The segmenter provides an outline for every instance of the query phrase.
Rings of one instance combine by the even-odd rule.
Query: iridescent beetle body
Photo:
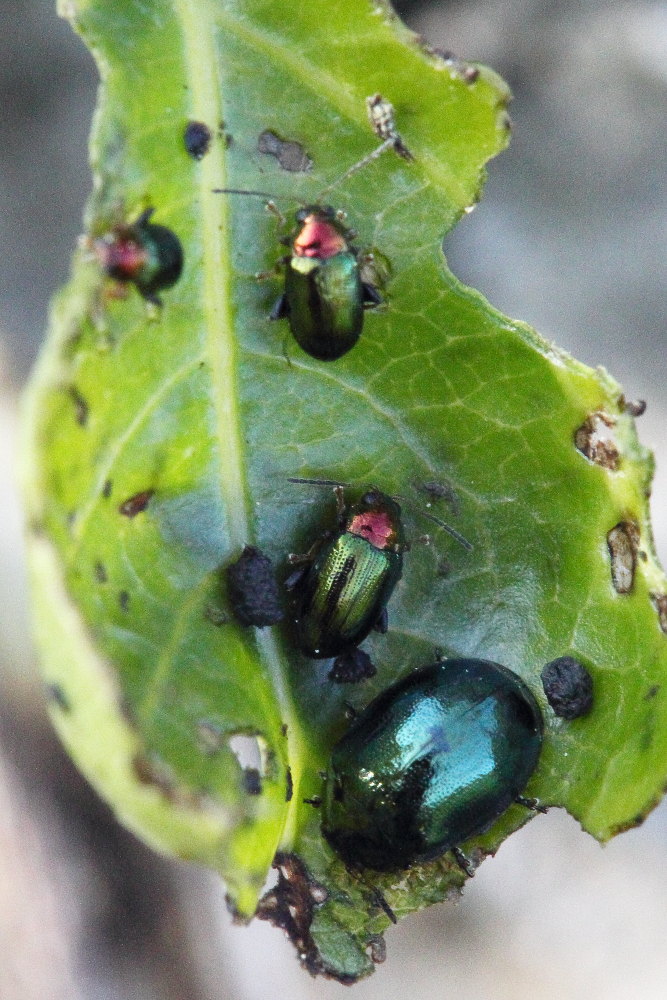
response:
[[[379,695],[354,722],[332,751],[326,782],[323,818],[323,834],[348,865],[383,871],[404,869],[417,862],[428,861],[485,831],[515,800],[534,809],[535,805],[518,798],[537,764],[542,743],[543,720],[534,696],[519,676],[499,664],[473,659],[456,659],[437,663],[414,672]]]
[[[384,622],[387,603],[401,575],[405,543],[399,504],[378,490],[370,490],[348,511],[342,509],[339,530],[324,538],[304,573],[300,575],[294,585],[297,595],[295,622],[297,643],[304,654],[314,658],[335,657],[356,647],[374,627],[386,628]]]
[[[158,305],[162,304],[156,292],[173,286],[181,275],[183,264],[183,252],[179,238],[167,227],[150,222],[154,209],[150,208],[141,213],[134,223],[116,226],[111,232],[95,240],[93,248],[102,268],[108,276],[123,284],[133,283],[143,297]]]
[[[357,253],[350,243],[351,236],[332,207],[312,205],[299,210],[296,214],[298,229],[290,242],[292,253],[286,260],[285,290],[272,311],[271,319],[288,318],[293,335],[303,350],[318,360],[337,360],[356,344],[362,331],[364,307],[381,302],[378,292],[369,284],[362,281]]]

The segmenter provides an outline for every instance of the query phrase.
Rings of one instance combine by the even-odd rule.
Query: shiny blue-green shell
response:
[[[379,870],[399,870],[430,859],[488,829],[521,793],[538,762],[544,726],[539,708],[527,685],[509,669],[491,662],[473,659],[453,659],[422,668],[382,693],[367,707],[333,749],[327,774],[323,812],[323,832],[331,845],[348,865]]]
[[[363,288],[356,256],[351,250],[345,250],[327,259],[292,256],[287,265],[285,277],[285,295],[288,303],[290,327],[295,338],[304,351],[319,360],[336,360],[352,348],[360,338],[363,322]]]

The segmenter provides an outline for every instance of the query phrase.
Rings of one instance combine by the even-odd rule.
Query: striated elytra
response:
[[[538,762],[543,736],[543,719],[534,697],[520,677],[502,665],[475,659],[453,659],[422,668],[380,694],[358,717],[332,751],[326,780],[322,833],[347,865],[384,871],[404,869],[417,862],[430,860],[489,828],[521,793]]]
[[[380,303],[380,297],[375,289],[362,281],[356,250],[350,244],[350,233],[339,219],[334,209],[328,206],[310,205],[296,212],[297,230],[291,242],[291,254],[286,263],[285,290],[271,314],[271,319],[288,318],[291,331],[302,349],[316,359],[325,361],[336,360],[349,351],[358,341],[362,329],[364,306]]]
[[[294,586],[297,596],[295,621],[297,645],[305,655],[316,658],[337,656],[357,646],[375,626],[382,627],[386,605],[402,573],[403,552],[405,545],[400,506],[392,499],[378,490],[372,489],[364,494],[358,503],[342,513],[339,531],[324,538],[313,560]]]

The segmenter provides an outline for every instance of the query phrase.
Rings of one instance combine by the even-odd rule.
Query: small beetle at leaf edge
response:
[[[154,212],[153,207],[143,211],[133,224],[115,226],[108,234],[93,241],[92,246],[99,262],[106,275],[122,283],[133,283],[143,297],[156,305],[162,305],[156,292],[173,286],[181,275],[183,264],[183,252],[179,238],[169,228],[149,222]]]
[[[452,659],[419,669],[380,694],[356,719],[332,750],[325,786],[322,828],[328,842],[350,868],[367,868],[379,871],[403,870],[416,863],[432,860],[450,849],[459,855],[458,844],[487,830],[514,801],[532,808],[536,807],[519,796],[537,765],[543,739],[543,720],[535,698],[520,677],[500,664],[474,659]]]

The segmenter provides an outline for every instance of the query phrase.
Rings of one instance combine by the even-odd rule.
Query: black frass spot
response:
[[[271,560],[254,546],[245,546],[240,558],[226,569],[229,600],[236,617],[243,626],[254,626],[260,628],[275,624],[283,619],[284,614]]]
[[[588,714],[592,708],[593,698],[593,685],[590,673],[580,662],[569,656],[564,656],[550,662],[542,669],[541,678],[545,694],[549,703],[555,714],[564,719],[571,720]]]

